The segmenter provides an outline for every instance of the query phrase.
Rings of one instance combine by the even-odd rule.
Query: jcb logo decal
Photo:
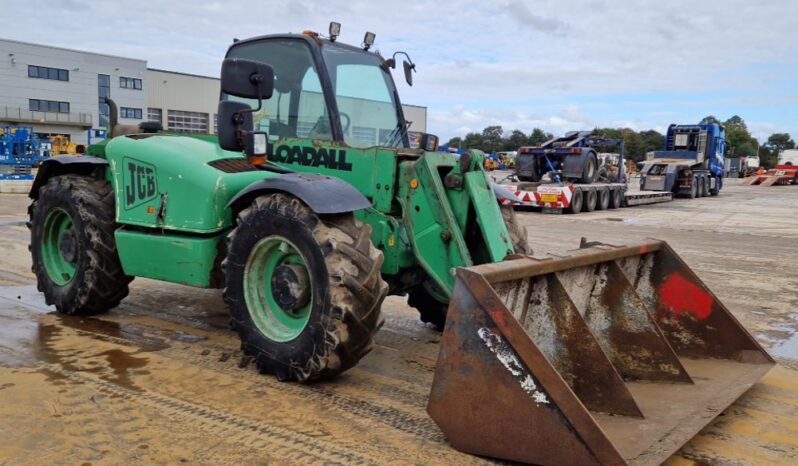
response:
[[[154,166],[134,159],[124,158],[123,165],[124,180],[123,184],[126,209],[130,209],[156,197],[157,193],[157,187],[156,172]]]
[[[289,164],[297,164],[305,166],[320,167],[331,169],[347,171],[352,171],[352,164],[346,161],[346,150],[295,146],[281,145],[274,149],[273,145],[269,144],[268,150],[269,158],[277,162]]]

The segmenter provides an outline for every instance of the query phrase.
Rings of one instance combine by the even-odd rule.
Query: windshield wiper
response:
[[[386,138],[386,147],[402,147],[404,140],[405,136],[407,136],[409,127],[411,126],[413,122],[405,120],[400,120],[391,132]]]

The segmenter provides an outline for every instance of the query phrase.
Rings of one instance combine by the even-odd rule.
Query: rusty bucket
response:
[[[523,257],[458,270],[427,410],[454,447],[467,453],[537,464],[657,464],[664,461],[762,377],[774,364],[773,360],[664,241],[651,241],[632,246],[590,245],[565,256],[542,259]]]

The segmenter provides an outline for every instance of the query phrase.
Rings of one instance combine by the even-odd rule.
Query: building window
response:
[[[120,77],[120,88],[140,90],[142,89],[142,80],[137,78]]]
[[[376,145],[376,140],[377,132],[376,128],[370,128],[354,126],[352,129],[352,135],[353,139],[357,141],[360,147],[368,147]]]
[[[163,122],[162,117],[162,109],[156,108],[148,108],[148,121],[158,121],[156,122],[161,123]]]
[[[69,71],[65,69],[61,69],[32,65],[28,65],[28,77],[34,78],[55,80],[64,81],[69,81]]]
[[[105,103],[105,99],[110,97],[110,75],[98,74],[98,79],[99,123],[100,127],[108,127],[109,123],[110,107]]]
[[[216,134],[218,134],[218,114],[214,113],[213,117],[214,125],[214,129],[213,133]]]
[[[70,109],[70,105],[69,102],[65,102],[53,101],[37,99],[29,99],[29,110],[32,111],[46,112],[59,113],[69,113]]]
[[[171,110],[167,110],[167,127],[168,131],[195,133],[208,133],[209,125],[209,113],[194,112]]]
[[[142,119],[142,109],[138,108],[120,107],[120,118],[137,119]]]

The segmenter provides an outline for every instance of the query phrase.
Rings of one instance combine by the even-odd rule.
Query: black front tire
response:
[[[715,179],[715,186],[714,188],[710,188],[709,192],[710,196],[716,196],[718,195],[720,190],[719,187],[721,181],[718,177],[718,179]]]
[[[579,181],[582,184],[591,184],[595,182],[597,178],[598,174],[598,164],[596,154],[592,152],[588,154],[583,163],[582,175]]]
[[[116,248],[114,233],[115,227],[114,191],[108,181],[86,176],[68,174],[50,178],[38,192],[38,196],[29,207],[29,227],[31,234],[30,250],[33,262],[32,269],[37,278],[37,289],[43,293],[47,304],[56,306],[57,312],[72,315],[97,315],[116,307],[129,292],[128,284],[134,279],[124,273]],[[68,283],[58,284],[48,272],[43,255],[43,244],[45,240],[45,218],[55,210],[66,212],[73,225],[71,235],[74,239],[70,253],[74,258],[75,271]]]
[[[384,322],[380,308],[389,288],[380,275],[384,254],[370,242],[371,227],[363,224],[348,213],[321,217],[296,198],[279,193],[259,197],[238,215],[236,228],[228,235],[228,253],[222,265],[225,273],[224,299],[231,311],[231,325],[241,338],[243,351],[254,358],[260,373],[274,373],[279,379],[303,382],[332,377],[352,367],[372,349],[375,334]],[[258,329],[248,308],[245,296],[245,270],[251,253],[258,242],[270,236],[289,238],[306,261],[309,282],[313,289],[309,321],[294,339],[282,342],[271,339]]]
[[[418,310],[419,314],[420,320],[425,323],[431,324],[434,329],[440,331],[444,329],[446,318],[446,314],[448,307],[448,303],[444,303],[435,298],[427,290],[423,284],[421,284],[411,289],[408,293],[408,305]]]

